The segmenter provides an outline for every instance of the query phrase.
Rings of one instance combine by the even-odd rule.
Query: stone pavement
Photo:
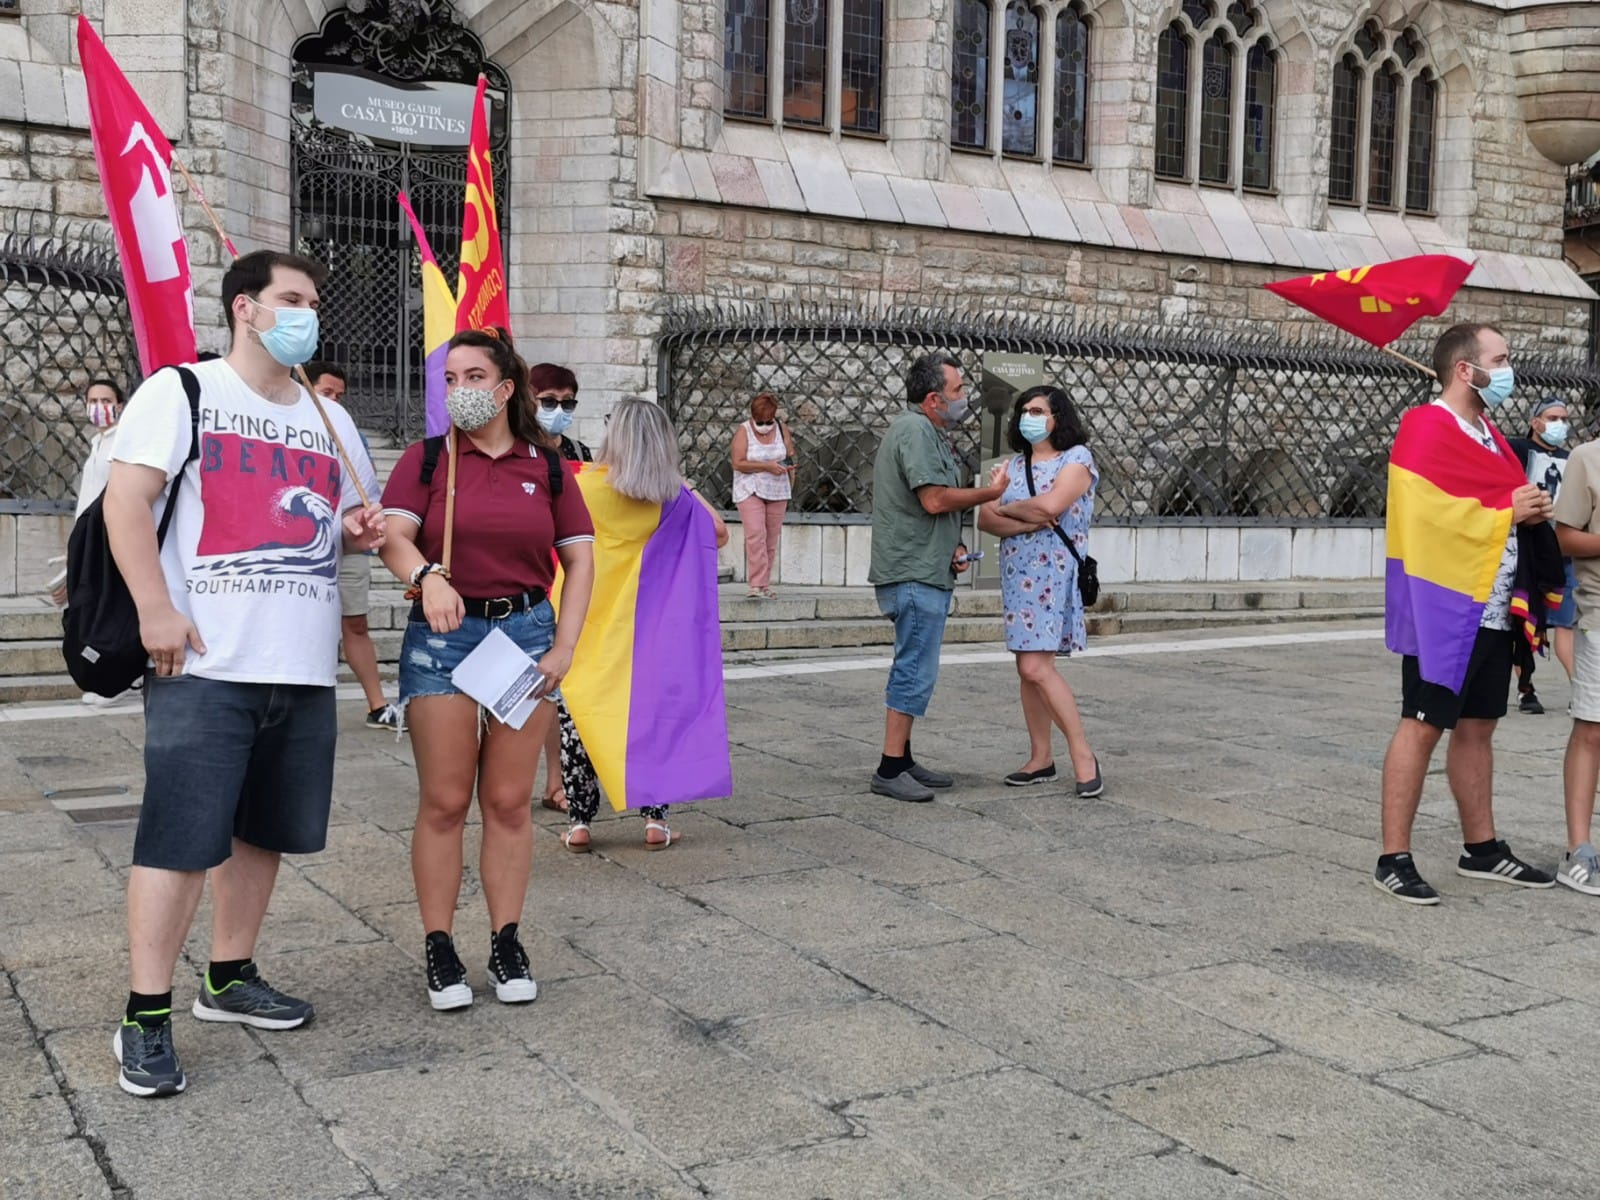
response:
[[[1070,667],[1109,784],[1096,802],[997,784],[1025,755],[1013,669],[993,653],[950,648],[933,716],[917,728],[918,757],[960,772],[959,786],[931,806],[900,805],[864,794],[877,749],[883,673],[843,657],[788,676],[738,670],[728,688],[738,795],[678,816],[686,840],[669,853],[645,853],[637,819],[602,821],[592,857],[564,854],[543,810],[525,926],[542,996],[517,1010],[484,998],[462,1015],[427,1010],[407,853],[415,783],[407,746],[358,727],[360,703],[346,702],[329,850],[284,870],[259,954],[269,979],[318,1003],[313,1027],[277,1035],[175,1019],[190,1090],[174,1101],[138,1102],[117,1090],[109,1040],[124,994],[121,890],[133,829],[121,808],[141,791],[138,714],[0,722],[0,1196],[32,1198],[712,1197],[758,1200],[996,1197],[1534,1197],[1588,1188],[1597,1113],[1586,1084],[1600,1066],[1600,903],[1566,890],[1525,892],[1453,875],[1457,833],[1442,775],[1431,777],[1418,826],[1417,856],[1446,903],[1416,911],[1372,889],[1379,763],[1396,709],[1397,670],[1371,628],[1312,626],[1254,646],[1231,640],[1159,645],[1110,638]],[[1529,859],[1550,864],[1561,851],[1560,763],[1565,689],[1547,666],[1538,675],[1551,716],[1508,718],[1500,739],[1500,828]],[[481,987],[488,929],[470,871],[457,929],[475,983]],[[174,998],[186,1010],[206,950],[204,911]],[[128,785],[129,797],[74,799],[111,785]]]

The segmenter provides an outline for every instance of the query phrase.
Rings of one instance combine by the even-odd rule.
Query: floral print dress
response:
[[[1073,652],[1086,648],[1085,614],[1077,584],[1077,563],[1053,530],[1047,528],[1036,532],[1003,538],[1000,545],[1001,585],[1007,648],[1012,651]],[[1090,488],[1061,516],[1060,524],[1080,556],[1088,554],[1088,537],[1099,475],[1088,447],[1077,446],[1050,460],[1033,463],[1034,488],[1041,496],[1050,490],[1063,467],[1075,463],[1089,468]],[[1002,505],[1029,498],[1024,458],[1018,454],[1011,462],[1009,483],[1001,499]]]

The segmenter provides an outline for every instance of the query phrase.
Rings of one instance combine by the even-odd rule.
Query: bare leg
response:
[[[1088,781],[1094,777],[1096,769],[1095,757],[1085,734],[1080,713],[1070,687],[1057,669],[1054,653],[1039,651],[1017,652],[1018,671],[1025,683],[1035,687],[1049,716],[1065,735],[1077,780]]]
[[[131,991],[148,994],[164,993],[171,990],[173,971],[204,889],[205,873],[173,871],[133,866],[129,876],[127,917],[129,940]]]
[[[1492,809],[1492,738],[1497,722],[1493,720],[1461,719],[1451,735],[1446,758],[1447,775],[1458,809],[1464,842],[1469,844],[1491,840],[1495,837]]]
[[[1556,658],[1565,670],[1570,681],[1574,674],[1574,630],[1570,628],[1558,628],[1553,630],[1553,647]]]
[[[375,647],[371,639],[366,615],[341,618],[342,645],[344,657],[364,691],[368,711],[383,707],[386,702],[382,688]]]
[[[1569,852],[1590,839],[1595,807],[1596,788],[1600,783],[1600,723],[1574,720],[1565,758],[1564,771],[1566,821]]]
[[[907,753],[914,719],[911,715],[892,709],[886,709],[886,718],[883,754],[887,757],[901,757]]]
[[[527,799],[547,733],[556,716],[555,705],[541,702],[520,731],[492,720],[485,733],[479,757],[479,804],[484,822],[480,869],[492,930],[499,930],[509,923],[520,922],[531,870],[532,826]]]
[[[464,695],[432,695],[413,698],[406,710],[419,777],[419,806],[412,842],[412,866],[424,932],[451,931],[462,877],[462,834],[473,793],[478,764],[478,705]],[[525,808],[529,792],[523,792],[522,802]]]
[[[1020,684],[1021,700],[1030,746],[1030,757],[1020,770],[1029,772],[1043,769],[1053,763],[1052,724],[1049,710],[1044,697],[1037,686],[1022,678]]]
[[[253,958],[257,938],[272,894],[281,856],[236,839],[232,843],[232,857],[211,871],[213,906],[212,960],[237,960]]]
[[[1442,735],[1441,730],[1412,718],[1402,718],[1389,746],[1384,763],[1382,781],[1382,853],[1391,854],[1409,851],[1411,832],[1431,756]]]
[[[561,751],[561,730],[558,722],[552,721],[544,741],[543,752],[545,779],[542,795],[547,800],[564,793]]]

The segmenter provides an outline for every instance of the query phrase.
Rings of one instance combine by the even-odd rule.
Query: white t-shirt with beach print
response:
[[[301,387],[295,405],[279,405],[254,392],[223,359],[190,366],[200,383],[199,457],[188,464],[160,559],[174,606],[194,623],[207,649],[204,655],[188,650],[184,673],[229,681],[324,686],[335,684],[340,623],[338,572],[343,540],[342,513],[359,506],[359,496],[309,395]],[[118,427],[113,460],[162,470],[170,482],[153,509],[158,523],[172,479],[188,454],[191,439],[188,401],[177,371],[161,370],[144,383],[132,397]],[[378,496],[377,482],[357,429],[342,406],[323,404],[370,497]]]

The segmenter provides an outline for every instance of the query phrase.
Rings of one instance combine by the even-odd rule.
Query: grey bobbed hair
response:
[[[603,445],[598,455],[598,462],[608,465],[610,485],[622,495],[652,503],[665,503],[678,495],[683,483],[680,452],[675,431],[660,405],[639,395],[626,395],[618,402],[611,412]]]

